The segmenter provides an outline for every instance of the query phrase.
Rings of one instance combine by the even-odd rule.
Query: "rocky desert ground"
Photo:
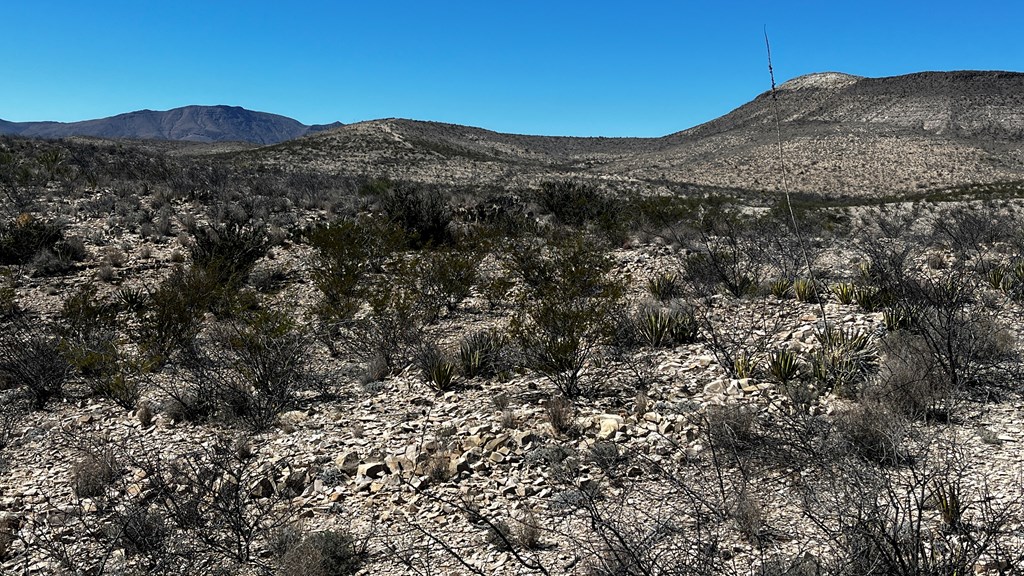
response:
[[[910,128],[857,145],[858,136],[819,119],[816,129],[787,113],[786,143],[794,142],[790,202],[780,190],[779,167],[738,157],[739,143],[713,141],[722,124],[694,129],[686,150],[706,149],[706,172],[662,177],[645,156],[673,159],[667,142],[562,139],[484,135],[478,129],[389,121],[347,126],[270,147],[171,145],[129,141],[1,139],[0,152],[0,562],[9,574],[758,574],[1017,574],[1024,565],[1020,376],[1024,281],[1024,223],[1017,172],[1019,133]],[[824,74],[786,88],[815,92],[818,116],[874,98],[894,83]],[[896,152],[910,147],[924,159],[915,173]],[[936,92],[934,76],[898,84]]]

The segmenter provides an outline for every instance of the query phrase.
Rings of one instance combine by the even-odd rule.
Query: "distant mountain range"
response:
[[[0,120],[0,134],[16,135],[30,137],[57,138],[76,136],[87,136],[110,139],[139,139],[202,142],[245,142],[262,145],[274,144],[326,129],[341,126],[341,123],[307,126],[289,117],[230,106],[186,106],[165,111],[142,110],[100,119],[66,123],[56,122],[11,122]]]

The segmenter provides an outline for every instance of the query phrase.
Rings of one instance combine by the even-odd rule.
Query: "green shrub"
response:
[[[278,572],[281,576],[347,576],[356,573],[363,564],[365,553],[350,534],[346,532],[333,530],[313,533],[307,536],[283,554],[279,563]]]
[[[381,208],[386,217],[405,232],[409,246],[416,249],[431,246],[440,246],[448,243],[452,240],[450,228],[452,217],[450,208],[439,190],[435,188],[427,188],[417,185],[401,183],[393,185],[380,195]]]
[[[29,214],[22,214],[14,220],[0,225],[0,265],[19,265],[28,264],[40,253],[48,251],[52,254],[60,251],[58,247],[64,240],[64,231],[63,226],[55,222],[50,222],[38,219]]]
[[[306,240],[315,250],[313,273],[313,280],[321,296],[316,310],[321,319],[332,322],[351,318],[361,305],[370,275],[381,272],[387,259],[405,243],[403,230],[381,218],[365,217],[358,219],[340,221],[308,231],[305,236]]]
[[[594,243],[581,235],[560,240],[543,250],[520,247],[513,254],[514,261],[527,286],[520,305],[520,312],[513,320],[511,327],[513,335],[520,347],[527,367],[544,375],[566,396],[573,398],[584,392],[581,379],[583,369],[597,347],[610,341],[615,332],[615,318],[620,309],[624,288],[623,280],[611,276],[613,261]]]
[[[73,366],[66,360],[60,338],[51,332],[49,328],[23,316],[16,316],[0,326],[0,379],[12,384],[24,386],[28,397],[33,408],[41,409],[53,399],[61,398],[64,394],[64,387],[74,372]]]
[[[421,302],[428,320],[436,319],[442,309],[452,312],[467,298],[478,279],[478,258],[470,253],[448,250],[434,252],[424,255],[416,268],[419,276],[417,283]]]
[[[205,271],[216,285],[238,288],[246,281],[257,261],[265,255],[269,247],[269,242],[263,227],[230,218],[226,223],[200,230],[189,249],[194,268]]]
[[[177,265],[171,273],[157,288],[150,291],[145,301],[146,305],[137,312],[138,319],[137,340],[142,352],[148,357],[151,366],[162,366],[174,352],[183,349],[196,337],[201,327],[205,311],[208,306],[209,298],[206,288],[197,286],[199,278]]]

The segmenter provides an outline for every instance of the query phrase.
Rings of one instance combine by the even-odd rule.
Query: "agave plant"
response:
[[[667,346],[696,341],[698,333],[698,324],[692,312],[687,309],[679,308],[644,307],[638,313],[635,321],[637,332],[646,343],[654,347]]]
[[[985,279],[991,288],[1002,291],[1006,291],[1010,289],[1012,284],[1011,279],[1006,273],[1006,269],[1001,266],[996,266],[987,272]]]
[[[745,352],[742,352],[735,357],[733,364],[734,373],[739,379],[749,378],[754,375],[756,364],[752,357]]]

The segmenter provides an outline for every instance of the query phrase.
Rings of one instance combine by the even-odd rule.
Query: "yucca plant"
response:
[[[877,356],[869,333],[854,329],[845,329],[841,327],[831,327],[823,329],[817,329],[815,335],[820,347],[812,356],[811,374],[822,391],[835,390],[844,393],[850,392],[854,386],[863,380],[877,361]]]
[[[421,346],[417,352],[415,360],[425,382],[437,391],[446,391],[452,388],[456,380],[458,364],[436,345],[427,343]]]
[[[780,349],[770,353],[767,360],[767,368],[769,373],[775,380],[781,384],[786,384],[798,377],[799,373],[798,359],[796,353],[789,349]]]
[[[962,533],[965,529],[964,515],[966,507],[961,494],[962,490],[958,483],[943,479],[939,479],[934,482],[932,492],[936,506],[941,514],[944,524],[951,530]]]
[[[771,294],[780,299],[784,299],[788,297],[793,284],[793,282],[789,279],[781,278],[773,281],[769,286]]]
[[[698,332],[698,324],[695,317],[691,311],[685,309],[652,307],[648,306],[641,309],[638,313],[635,320],[637,332],[648,345],[655,347],[659,347],[691,342],[696,340]]]
[[[752,357],[745,352],[742,352],[734,358],[733,367],[735,375],[740,379],[749,378],[753,376],[756,368],[756,364]]]
[[[478,331],[465,336],[460,343],[459,352],[459,362],[463,376],[470,378],[481,376],[492,376],[498,372],[498,358],[505,341],[498,332],[490,331]]]
[[[798,301],[808,303],[817,301],[817,288],[814,281],[809,279],[800,278],[793,281],[793,292]]]
[[[660,302],[667,302],[682,295],[683,289],[683,285],[679,278],[676,274],[668,273],[661,273],[648,280],[647,287],[649,293]]]
[[[856,300],[856,287],[851,283],[844,283],[846,282],[833,285],[831,291],[837,298],[841,304],[846,305],[854,304]]]
[[[899,303],[883,310],[883,320],[887,330],[892,331],[911,328],[915,323],[916,312],[910,305]]]
[[[877,311],[883,307],[886,300],[885,294],[883,290],[869,286],[863,285],[857,285],[854,290],[854,298],[857,304],[866,312],[873,312]]]
[[[1002,291],[1007,291],[1011,286],[1011,278],[1006,274],[1006,269],[1001,266],[996,266],[989,270],[985,277],[986,281],[991,288]]]

